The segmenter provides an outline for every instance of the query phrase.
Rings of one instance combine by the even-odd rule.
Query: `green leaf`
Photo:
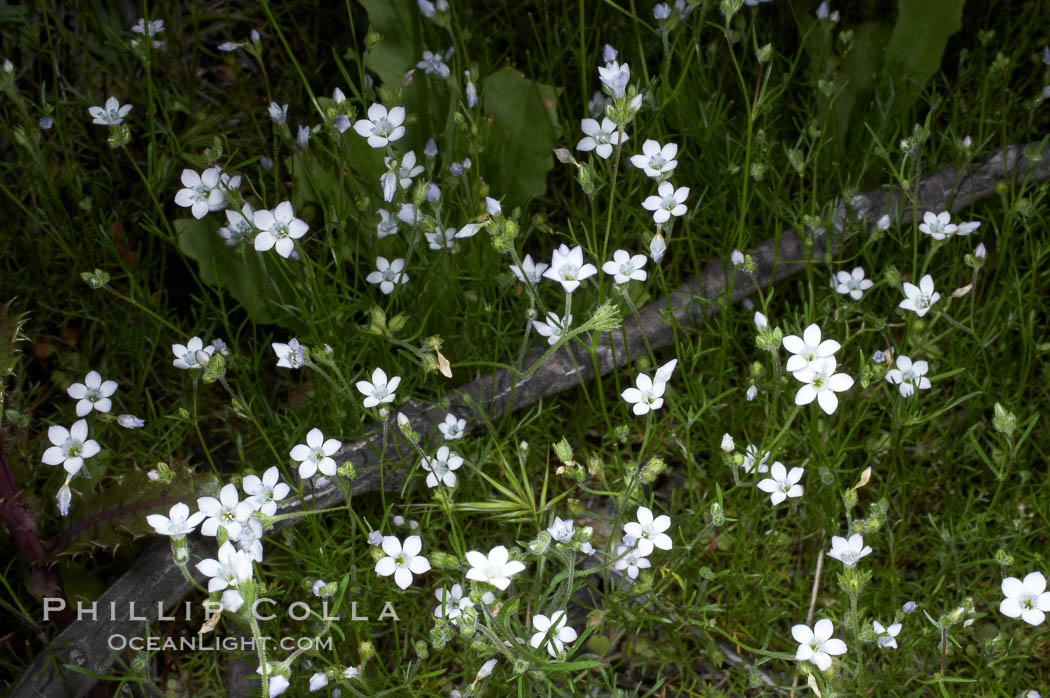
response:
[[[260,253],[255,251],[250,244],[241,244],[234,247],[227,246],[208,220],[178,219],[174,221],[180,250],[198,262],[201,278],[207,283],[227,290],[244,308],[255,322],[263,324],[278,324],[294,331],[301,331],[304,327],[296,312],[295,294],[277,266],[285,260],[276,260],[274,252]]]
[[[892,81],[894,89],[894,113],[900,113],[912,105],[927,82],[938,69],[949,37],[961,29],[961,19],[964,0],[898,0],[897,20],[886,47],[884,81]]]
[[[362,0],[362,4],[366,10],[369,18],[370,30],[380,34],[381,40],[367,52],[366,66],[377,75],[384,86],[393,91],[398,88],[406,72],[415,66],[422,52],[418,50],[417,24],[415,20],[418,10],[416,3],[404,0]]]
[[[554,167],[552,151],[559,130],[555,107],[556,95],[554,88],[528,80],[518,71],[506,67],[483,80],[483,106],[490,119],[484,140],[485,155],[481,164],[483,174],[495,197],[505,199],[504,204],[512,207],[544,193],[546,186],[546,175]]]

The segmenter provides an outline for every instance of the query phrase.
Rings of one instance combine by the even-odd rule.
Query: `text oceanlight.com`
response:
[[[127,636],[120,634],[109,635],[107,643],[110,650],[121,651],[128,649],[135,651],[224,651],[229,652],[238,651],[257,652],[261,646],[264,650],[273,650],[276,646],[285,651],[302,650],[333,650],[332,637],[286,637],[276,638],[265,636],[259,638],[232,636],[209,636],[201,635],[177,637],[141,636]]]

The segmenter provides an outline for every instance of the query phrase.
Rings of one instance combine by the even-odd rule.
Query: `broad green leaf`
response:
[[[205,282],[226,289],[245,309],[255,322],[263,324],[279,324],[296,332],[304,328],[295,309],[295,294],[277,266],[278,261],[274,252],[258,253],[248,243],[229,248],[217,233],[214,224],[206,220],[178,219],[174,223],[180,250],[198,262],[201,276]]]
[[[483,80],[483,105],[485,114],[491,117],[484,134],[484,154],[481,165],[483,174],[495,197],[504,199],[504,205],[516,206],[544,193],[546,186],[546,175],[553,167],[553,150],[558,131],[558,125],[555,108],[556,94],[554,88],[528,80],[518,71],[506,67]]]
[[[949,37],[960,30],[964,0],[898,0],[897,20],[886,47],[884,80],[891,81],[895,91],[894,112],[899,113],[912,105],[927,82],[938,69]]]

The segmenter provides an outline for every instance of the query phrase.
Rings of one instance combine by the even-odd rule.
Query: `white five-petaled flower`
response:
[[[795,404],[800,406],[810,404],[815,398],[826,415],[834,413],[838,405],[838,399],[835,393],[847,391],[854,385],[854,380],[847,374],[834,372],[837,366],[836,360],[832,357],[828,357],[817,363],[816,368],[808,368],[795,372],[794,377],[804,384],[797,392],[795,398]]]
[[[677,364],[677,359],[673,359],[659,368],[652,380],[647,374],[641,373],[636,377],[636,387],[626,389],[621,393],[621,397],[632,406],[633,414],[640,416],[646,414],[651,410],[659,409],[663,403],[663,396],[666,386]]]
[[[89,115],[93,117],[93,123],[99,125],[114,126],[122,124],[123,120],[132,109],[132,105],[128,104],[121,106],[116,97],[110,96],[103,107],[93,106],[88,108]]]
[[[574,535],[574,524],[573,520],[563,520],[556,516],[554,521],[546,530],[551,536],[555,540],[562,543],[570,543]]]
[[[413,179],[424,171],[423,165],[417,165],[417,158],[414,151],[408,151],[402,158],[394,172],[398,183],[403,190],[407,190],[412,184]],[[388,168],[392,168],[394,164],[394,160],[388,156],[384,158],[384,162]]]
[[[650,568],[651,564],[647,557],[640,552],[637,546],[630,546],[619,544],[616,551],[616,559],[613,565],[613,569],[620,571],[626,571],[627,576],[631,579],[637,579],[640,570]]]
[[[393,575],[395,583],[402,589],[406,589],[412,584],[413,576],[425,573],[431,569],[431,565],[427,559],[419,554],[422,547],[421,536],[415,535],[407,537],[403,544],[396,536],[384,536],[382,544],[382,548],[386,556],[377,561],[374,569],[376,574],[380,576],[388,576]]]
[[[165,28],[163,19],[148,20],[140,17],[135,25],[130,28],[132,32],[149,37],[151,37],[164,32]]]
[[[745,473],[749,474],[756,471],[757,466],[757,473],[764,473],[769,472],[770,468],[768,462],[770,454],[768,451],[763,451],[753,444],[748,444],[745,449],[744,457],[742,467]]]
[[[928,371],[928,364],[925,360],[913,361],[907,356],[901,355],[896,358],[896,367],[886,372],[886,381],[898,385],[901,396],[906,398],[912,395],[916,389],[927,389],[931,388],[931,382],[925,375]]]
[[[659,262],[665,254],[667,249],[667,245],[663,235],[658,232],[650,241],[649,249],[650,251],[650,256],[655,263],[659,263]]]
[[[381,239],[388,236],[394,235],[398,233],[398,224],[396,219],[385,209],[379,209],[377,212],[380,218],[376,229],[378,238]]]
[[[227,203],[220,184],[221,169],[217,167],[210,167],[199,174],[191,169],[183,169],[181,176],[181,181],[184,187],[177,192],[174,200],[177,205],[191,209],[191,214],[197,219],[201,219],[210,211],[222,210]]]
[[[240,501],[236,486],[231,483],[226,485],[220,490],[218,499],[211,497],[204,497],[198,498],[198,509],[208,517],[201,526],[201,534],[207,536],[215,536],[220,525],[226,528],[230,539],[237,539],[241,532],[241,527],[255,511],[250,500]]]
[[[604,117],[600,125],[598,121],[589,118],[581,120],[581,129],[585,135],[577,144],[576,149],[582,151],[589,151],[594,150],[599,157],[607,159],[612,155],[614,146],[627,140],[628,136],[620,132],[616,123],[607,117]]]
[[[614,98],[621,98],[625,96],[626,88],[630,79],[630,69],[627,63],[619,64],[614,60],[610,61],[603,67],[598,68],[600,80],[607,91]]]
[[[538,334],[547,338],[548,344],[553,346],[565,333],[571,327],[572,319],[571,313],[564,320],[554,313],[550,311],[547,315],[545,323],[535,320],[531,321],[534,328]]]
[[[417,68],[422,70],[429,75],[436,75],[444,79],[449,77],[450,73],[450,69],[444,61],[444,58],[441,52],[432,52],[428,50],[423,50],[422,58],[416,65]]]
[[[906,297],[897,307],[915,312],[918,317],[922,317],[928,312],[932,305],[940,299],[940,294],[934,290],[934,283],[931,275],[927,274],[920,279],[918,287],[908,282],[903,282],[903,291]]]
[[[252,225],[254,214],[254,208],[246,202],[240,212],[231,208],[226,209],[228,224],[218,229],[218,233],[225,241],[225,245],[234,246],[251,238],[254,232]]]
[[[462,614],[465,609],[475,605],[469,596],[463,597],[463,587],[459,584],[455,584],[449,589],[442,587],[434,591],[439,604],[434,611],[434,617],[439,618],[445,618],[453,625],[458,625],[457,620]]]
[[[168,517],[161,514],[151,514],[146,517],[147,523],[154,528],[158,534],[174,537],[182,537],[194,531],[197,525],[203,521],[206,515],[202,512],[197,512],[190,514],[189,507],[181,501],[171,506]]]
[[[75,383],[69,386],[66,393],[72,398],[78,400],[76,407],[76,413],[79,418],[85,416],[93,410],[107,414],[111,409],[112,403],[109,398],[116,391],[118,384],[113,380],[102,381],[101,375],[96,371],[91,371],[85,376],[84,383]]]
[[[517,265],[510,265],[511,270],[520,282],[525,283],[538,284],[545,271],[548,269],[549,265],[543,262],[535,263],[529,254],[526,254],[521,263],[521,268]]]
[[[536,631],[530,639],[530,644],[534,649],[544,645],[551,656],[557,658],[564,650],[564,644],[575,642],[578,636],[576,631],[567,625],[567,617],[565,609],[553,612],[550,617],[540,614],[533,615],[532,624]]]
[[[438,429],[445,440],[457,440],[462,438],[465,432],[466,420],[463,418],[457,418],[453,413],[447,413],[443,422],[438,425]]]
[[[605,273],[614,276],[614,283],[618,285],[626,283],[631,280],[646,281],[647,273],[643,268],[647,260],[644,255],[638,254],[631,256],[627,251],[620,249],[614,252],[613,259],[604,263],[602,269]]]
[[[301,368],[305,362],[305,352],[296,337],[292,339],[287,343],[272,342],[271,346],[278,358],[276,366],[284,368],[295,369]]]
[[[504,591],[510,584],[510,577],[524,570],[525,564],[516,560],[509,560],[509,553],[505,546],[500,545],[491,549],[487,555],[477,551],[467,551],[466,560],[472,566],[465,575],[467,579],[488,583]]]
[[[835,276],[835,289],[837,293],[844,295],[849,295],[852,299],[857,300],[862,298],[863,292],[871,288],[875,283],[870,279],[866,279],[864,269],[858,266],[854,268],[851,272],[839,271]]]
[[[864,545],[863,538],[860,533],[854,533],[848,539],[838,536],[832,536],[832,548],[827,554],[832,557],[841,561],[845,567],[854,567],[859,560],[872,552],[872,547]]]
[[[306,444],[298,444],[292,448],[289,455],[294,460],[300,462],[299,469],[300,478],[306,479],[311,477],[318,471],[327,476],[335,476],[338,464],[330,457],[335,454],[341,446],[341,442],[335,439],[325,439],[322,431],[318,428],[313,428],[307,433]]]
[[[1034,626],[1042,624],[1045,619],[1046,612],[1050,612],[1050,592],[1046,592],[1046,579],[1040,571],[1028,573],[1022,581],[1014,577],[1010,577],[1003,579],[1001,586],[1004,598],[999,607],[1000,612],[1009,617],[1014,618],[1020,617],[1027,623]]]
[[[443,445],[438,450],[434,457],[426,457],[421,460],[420,465],[423,470],[427,471],[426,484],[428,488],[436,488],[439,483],[451,488],[456,487],[457,477],[453,471],[457,470],[463,463],[463,458]]]
[[[832,621],[826,618],[817,621],[812,630],[808,625],[800,624],[793,626],[791,631],[793,637],[799,645],[794,658],[799,661],[808,661],[814,664],[822,671],[826,671],[832,664],[832,656],[843,655],[847,650],[847,646],[843,641],[832,637],[834,630]]]
[[[631,156],[630,161],[637,169],[642,169],[647,176],[657,178],[664,176],[671,172],[678,164],[676,157],[678,150],[677,144],[671,143],[662,146],[656,140],[648,139],[642,144],[642,153]]]
[[[814,369],[826,359],[832,357],[841,346],[837,341],[829,339],[822,341],[822,334],[819,326],[814,323],[806,327],[801,337],[794,335],[785,336],[782,341],[783,347],[792,354],[788,359],[785,365],[785,370],[794,373],[808,369]]]
[[[288,104],[281,105],[274,101],[269,104],[268,109],[268,114],[274,124],[279,125],[285,124],[287,119]]]
[[[389,379],[383,369],[378,367],[372,372],[371,382],[363,380],[357,382],[355,388],[365,396],[363,403],[364,408],[370,408],[380,404],[393,402],[395,398],[395,392],[400,383],[400,376],[395,376]]]
[[[266,470],[261,478],[253,474],[244,477],[242,481],[242,487],[245,493],[251,496],[248,501],[255,510],[272,517],[277,510],[277,502],[283,499],[290,491],[289,485],[279,481],[279,472],[277,466],[272,466]]]
[[[440,228],[433,231],[424,233],[425,239],[427,240],[429,249],[433,250],[450,249],[454,247],[457,236],[457,230],[453,227],[447,227],[443,232]]]
[[[669,181],[659,183],[657,195],[650,195],[641,203],[644,208],[653,212],[653,220],[660,224],[667,222],[673,216],[678,217],[683,215],[688,211],[685,203],[690,191],[690,187],[680,187],[676,189]]]
[[[367,139],[368,145],[374,148],[384,148],[391,142],[399,140],[405,133],[403,124],[406,114],[404,107],[396,106],[389,110],[382,104],[374,103],[367,110],[367,119],[358,120],[353,126],[354,130],[361,136]]]
[[[624,524],[623,529],[624,533],[636,540],[636,545],[641,555],[646,556],[650,555],[655,547],[664,550],[672,550],[672,539],[664,532],[671,526],[671,518],[665,514],[654,518],[653,513],[648,507],[639,506],[636,513],[637,521]]]
[[[584,263],[582,247],[578,245],[571,249],[566,244],[562,244],[553,252],[551,266],[542,273],[543,277],[560,283],[567,293],[571,293],[579,286],[581,281],[597,273],[597,268],[589,263]]]
[[[793,467],[789,472],[781,462],[777,461],[772,464],[769,473],[770,477],[762,480],[757,483],[758,488],[770,494],[772,505],[777,505],[789,497],[794,498],[801,497],[805,490],[798,483],[804,472],[803,467]]]
[[[92,457],[100,452],[101,448],[95,440],[88,438],[88,427],[86,419],[79,419],[69,429],[56,425],[49,427],[48,432],[48,439],[53,445],[45,450],[42,456],[42,462],[49,465],[62,465],[69,475],[74,475],[80,471],[84,463],[84,459]]]
[[[405,260],[401,258],[396,258],[391,261],[379,255],[376,259],[376,270],[369,273],[366,278],[367,283],[378,284],[382,293],[389,296],[398,284],[406,284],[409,280],[409,276],[404,272]]]
[[[950,223],[950,213],[946,211],[936,214],[930,211],[925,211],[923,218],[923,223],[919,224],[919,230],[924,233],[939,241],[951,236],[955,234],[958,229],[957,225]]]
[[[873,631],[876,636],[877,646],[881,649],[897,649],[896,637],[900,632],[902,628],[902,624],[898,622],[886,627],[877,621],[873,621]]]
[[[198,336],[194,336],[188,341],[186,345],[178,344],[173,344],[172,349],[173,353],[176,357],[172,364],[176,367],[185,370],[202,368],[197,359],[197,351],[203,351],[210,356],[214,353],[215,349],[212,345],[204,347],[203,342]]]
[[[231,542],[227,541],[218,550],[217,559],[204,559],[196,564],[196,569],[209,578],[208,587],[209,592],[225,590],[222,597],[222,604],[225,609],[231,612],[238,610],[243,603],[243,599],[236,588],[252,577],[252,562],[248,555],[241,551],[236,550]]]
[[[253,217],[254,226],[260,230],[254,241],[254,250],[259,251],[267,251],[273,247],[280,256],[287,258],[292,254],[294,247],[294,240],[302,237],[309,230],[309,226],[303,221],[295,217],[292,205],[289,201],[283,201],[273,211],[265,210],[255,211]]]

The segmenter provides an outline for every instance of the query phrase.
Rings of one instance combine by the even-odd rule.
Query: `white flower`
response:
[[[324,688],[328,683],[327,675],[323,672],[316,672],[309,678],[309,691],[314,692]]]
[[[747,401],[753,401],[757,397],[758,389],[756,385],[752,384],[748,388],[745,395]]]
[[[292,448],[289,454],[292,459],[300,462],[299,469],[299,476],[304,479],[311,477],[318,471],[327,476],[332,476],[336,475],[337,465],[331,457],[338,451],[342,444],[336,439],[325,439],[321,429],[313,428],[307,433],[306,444],[298,444]]]
[[[233,246],[245,241],[252,237],[253,233],[252,221],[254,217],[254,208],[246,202],[240,212],[230,208],[225,211],[229,225],[218,228],[217,232],[225,241],[226,245]]]
[[[735,442],[732,436],[728,433],[724,433],[720,443],[720,447],[723,452],[728,453],[732,453],[735,449]]]
[[[575,642],[578,636],[574,629],[566,625],[567,621],[566,611],[561,610],[553,612],[550,617],[540,614],[533,615],[532,624],[537,632],[533,634],[530,640],[530,644],[534,649],[544,645],[551,656],[557,658],[564,650],[564,644]]]
[[[447,413],[443,422],[438,425],[439,430],[445,440],[457,440],[462,438],[465,432],[466,420],[462,418],[457,418],[453,413]]]
[[[484,200],[486,211],[490,217],[495,217],[502,216],[502,207],[500,201],[491,197],[485,196]]]
[[[671,526],[671,518],[667,515],[660,515],[654,519],[652,511],[647,507],[639,506],[636,513],[637,521],[624,524],[623,529],[625,534],[635,539],[637,547],[641,555],[646,556],[650,555],[655,547],[664,550],[671,550],[673,544],[671,538],[664,532]]]
[[[261,478],[253,474],[244,477],[242,481],[242,488],[246,494],[250,495],[248,501],[255,510],[272,517],[277,510],[277,502],[287,496],[290,491],[289,485],[279,481],[279,472],[277,466],[272,466],[266,470]]]
[[[928,365],[926,361],[921,360],[913,362],[908,356],[901,355],[896,358],[896,368],[890,369],[886,374],[886,380],[899,386],[900,395],[906,398],[912,395],[916,389],[927,389],[931,388],[931,382],[925,375],[928,371]]]
[[[309,230],[309,226],[303,221],[295,217],[290,201],[284,201],[277,206],[274,211],[262,210],[254,212],[253,221],[255,226],[260,231],[254,241],[254,250],[259,251],[266,251],[274,247],[280,256],[287,258],[292,254],[294,247],[294,240],[302,237]]]
[[[919,224],[919,230],[924,233],[939,241],[951,236],[955,234],[959,227],[950,223],[950,213],[946,211],[936,214],[927,210],[923,217],[923,223]]]
[[[113,380],[102,381],[101,375],[96,371],[90,371],[86,376],[83,383],[75,383],[69,386],[66,393],[72,398],[78,400],[76,407],[76,413],[79,418],[85,416],[93,410],[104,413],[109,413],[112,404],[109,398],[116,390],[119,385]]]
[[[902,605],[902,609],[903,613],[907,614],[911,614],[916,610],[918,606],[916,602],[912,601],[908,601]]]
[[[758,489],[771,494],[771,503],[775,506],[782,502],[789,497],[794,498],[801,497],[805,490],[798,483],[804,472],[803,467],[794,467],[788,472],[784,465],[777,460],[770,468],[770,477],[757,482]]]
[[[847,647],[843,641],[831,637],[834,631],[833,625],[831,620],[825,618],[817,621],[812,630],[806,624],[799,624],[792,627],[792,636],[799,644],[795,657],[797,661],[809,661],[816,665],[821,671],[825,671],[832,665],[831,655],[842,655],[847,651]]]
[[[538,334],[547,338],[548,344],[552,346],[567,332],[572,322],[572,314],[563,320],[556,313],[548,312],[546,319],[546,323],[535,320],[531,321],[534,328]]]
[[[762,451],[756,446],[752,444],[748,444],[745,449],[744,459],[742,466],[744,472],[749,474],[756,470],[756,464],[758,473],[765,473],[769,471],[768,459],[770,455],[768,451]]]
[[[597,118],[604,114],[607,106],[612,105],[612,100],[600,91],[595,91],[588,103],[587,110],[592,118]]]
[[[891,224],[891,219],[889,214],[885,214],[879,218],[876,223],[876,229],[880,231],[888,230]]]
[[[768,318],[762,313],[757,310],[754,314],[753,319],[754,324],[759,331],[767,329],[768,325]]]
[[[151,37],[164,32],[164,19],[151,20],[147,22],[145,18],[139,18],[136,24],[129,29],[135,33]]]
[[[380,221],[377,225],[377,237],[380,239],[389,236],[398,234],[398,227],[397,220],[393,218],[389,211],[380,208],[377,213],[380,217]]]
[[[837,293],[844,295],[848,295],[855,300],[861,299],[864,291],[869,289],[875,284],[872,280],[866,279],[864,269],[858,266],[848,273],[844,271],[838,271],[835,278],[836,282],[835,289]]]
[[[62,517],[68,516],[72,498],[72,493],[69,485],[73,475],[67,473],[64,483],[60,487],[56,495],[56,502]]]
[[[841,346],[837,341],[829,339],[822,341],[822,334],[818,325],[812,324],[805,329],[801,338],[796,335],[785,336],[782,341],[783,347],[792,354],[788,359],[785,365],[785,370],[794,373],[808,369],[814,369],[827,358],[832,358]]]
[[[129,104],[121,106],[118,100],[114,96],[110,96],[103,107],[93,106],[88,108],[89,115],[93,117],[93,123],[99,125],[114,126],[122,124],[124,119],[133,107]]]
[[[428,572],[431,568],[429,561],[424,557],[419,555],[422,546],[420,535],[406,537],[403,546],[401,542],[396,536],[384,536],[382,544],[382,548],[387,556],[380,559],[375,566],[375,573],[380,576],[394,576],[394,581],[401,589],[405,589],[412,584],[413,576]]]
[[[177,205],[191,209],[191,214],[197,219],[201,219],[209,212],[223,209],[227,203],[220,185],[220,178],[221,170],[217,167],[211,167],[199,174],[191,169],[183,169],[181,176],[181,181],[184,187],[177,192],[174,200]]]
[[[388,379],[384,369],[376,367],[371,376],[371,382],[363,380],[356,382],[356,389],[366,396],[362,404],[366,409],[380,404],[393,402],[395,398],[395,392],[402,379],[398,376]]]
[[[124,428],[131,429],[140,428],[146,425],[145,424],[144,420],[134,415],[128,414],[122,414],[117,417],[117,421],[120,426]]]
[[[827,554],[832,557],[841,561],[845,567],[854,567],[859,560],[872,552],[872,547],[864,545],[863,538],[860,533],[854,533],[848,539],[838,536],[832,536],[832,548]]]
[[[625,389],[620,396],[627,402],[633,405],[632,410],[635,415],[641,416],[652,410],[659,409],[663,403],[663,396],[666,386],[677,364],[677,359],[673,359],[659,368],[651,380],[647,374],[641,373],[636,377],[636,387]]]
[[[979,259],[983,259],[987,256],[987,251],[985,246],[983,242],[977,245],[973,253],[975,258]]]
[[[804,384],[795,395],[795,404],[800,406],[810,404],[815,398],[823,411],[829,415],[836,411],[838,404],[838,399],[835,393],[847,391],[854,385],[854,380],[848,375],[844,373],[834,373],[837,364],[833,356],[825,359],[814,368],[810,368],[799,371],[793,375]]]
[[[208,592],[214,592],[239,586],[252,577],[252,561],[246,554],[235,549],[231,542],[227,541],[218,550],[217,559],[204,559],[196,564],[196,569],[209,578],[208,587]],[[232,612],[241,605],[236,603],[236,608],[230,608],[227,604],[227,596],[223,594],[223,606]]]
[[[621,249],[614,252],[613,259],[604,263],[602,269],[605,273],[614,276],[614,283],[618,285],[626,283],[631,280],[645,281],[648,273],[642,269],[647,261],[645,255],[637,254],[632,256],[626,251]]]
[[[581,128],[585,135],[577,144],[576,149],[582,151],[589,151],[594,150],[597,155],[606,160],[613,154],[613,146],[627,140],[627,134],[621,134],[615,122],[605,116],[600,126],[596,120],[590,118],[581,120]]]
[[[626,571],[627,576],[631,579],[637,579],[640,569],[647,569],[651,567],[651,563],[646,556],[642,554],[636,546],[630,546],[619,544],[616,550],[616,559],[613,565],[613,569],[621,571]]]
[[[999,607],[1000,612],[1009,617],[1014,618],[1020,617],[1027,623],[1034,626],[1042,624],[1045,618],[1045,613],[1050,611],[1050,592],[1046,592],[1046,579],[1041,572],[1036,571],[1026,575],[1022,581],[1014,577],[1004,578],[1000,587],[1005,597]]]
[[[378,284],[382,293],[389,296],[398,284],[406,284],[409,280],[408,275],[403,272],[405,261],[402,257],[389,261],[384,256],[377,256],[376,261],[376,270],[367,274],[366,281],[373,284]]]
[[[653,211],[653,218],[656,223],[665,223],[673,216],[680,217],[688,211],[685,203],[690,191],[690,187],[681,187],[677,189],[667,180],[658,185],[658,195],[651,195],[643,201],[642,206],[648,210]]]
[[[573,520],[563,520],[556,516],[553,522],[546,530],[551,536],[555,540],[562,543],[570,543],[574,534],[574,525]]]
[[[500,545],[491,549],[487,555],[477,551],[467,551],[466,556],[467,562],[471,565],[471,569],[467,571],[466,578],[471,580],[489,583],[501,590],[505,590],[510,584],[510,577],[524,570],[526,565],[518,560],[509,561],[509,553],[505,546]]]
[[[918,317],[923,317],[929,310],[941,297],[934,289],[934,283],[931,275],[927,274],[921,278],[918,287],[908,282],[903,282],[903,289],[906,299],[900,303],[898,307],[915,312]]]
[[[299,124],[297,131],[296,140],[297,146],[304,149],[308,147],[311,131],[310,127],[307,125]]]
[[[538,284],[545,271],[548,269],[549,265],[542,262],[536,264],[528,253],[521,262],[521,267],[514,265],[510,265],[511,270],[520,282],[525,283]]]
[[[238,538],[241,532],[241,527],[255,511],[250,500],[240,501],[236,486],[231,483],[224,486],[220,491],[218,499],[211,497],[200,497],[197,502],[199,510],[208,517],[201,526],[201,534],[205,536],[215,536],[220,525],[226,528],[229,538],[234,539]]]
[[[84,464],[84,459],[92,457],[100,452],[101,448],[95,440],[88,438],[88,427],[86,419],[79,419],[68,430],[64,427],[53,425],[48,428],[48,439],[53,445],[45,450],[42,456],[42,462],[49,465],[62,465],[68,474],[74,475],[80,471]]]
[[[630,79],[630,69],[628,63],[618,64],[614,59],[607,62],[605,66],[598,68],[599,76],[603,85],[611,96],[615,98],[624,98],[627,85]]]
[[[146,517],[147,523],[154,528],[158,534],[174,537],[181,537],[193,532],[197,526],[205,519],[206,514],[198,511],[191,515],[188,506],[182,502],[178,502],[171,507],[167,517],[161,514],[151,514]]]
[[[578,245],[570,250],[567,245],[563,244],[553,252],[551,266],[543,272],[542,276],[562,284],[563,288],[567,293],[571,293],[579,286],[581,281],[597,273],[596,267],[589,263],[584,263],[582,247]]]
[[[657,233],[650,241],[649,249],[650,251],[650,256],[654,263],[658,263],[666,253],[667,245],[665,240],[661,233]]]
[[[873,631],[876,636],[877,646],[882,649],[886,649],[890,648],[894,649],[898,648],[896,637],[902,629],[902,623],[893,623],[887,628],[877,621],[873,621]]]
[[[468,596],[464,598],[462,586],[455,583],[449,590],[444,587],[435,590],[435,595],[440,604],[434,610],[434,617],[447,619],[453,625],[458,625],[457,620],[466,608],[472,608],[475,604]]]
[[[286,123],[288,108],[289,104],[281,105],[276,102],[271,102],[268,108],[268,114],[273,122],[278,125],[282,125]]]
[[[742,266],[745,262],[745,258],[744,254],[740,250],[734,249],[730,256],[730,261],[733,266],[738,268]]]
[[[373,148],[384,148],[391,142],[399,140],[405,133],[403,124],[406,115],[404,107],[397,106],[389,110],[382,104],[374,103],[367,110],[367,119],[358,120],[353,127],[359,135],[366,138],[369,146]]]
[[[297,338],[291,338],[288,343],[284,343],[272,342],[271,346],[278,358],[276,366],[284,368],[295,369],[301,368],[304,364],[305,360],[305,353]]]
[[[417,158],[414,151],[408,151],[402,158],[395,172],[398,183],[403,190],[407,190],[412,184],[413,179],[424,171],[424,166],[416,164]],[[393,159],[389,157],[385,157],[384,162],[388,168],[392,167],[394,163]]]
[[[457,470],[463,463],[463,458],[457,454],[451,452],[448,446],[441,446],[434,457],[421,459],[420,465],[423,470],[427,471],[426,484],[428,488],[435,488],[440,483],[450,488],[456,487],[457,477],[453,471]]]
[[[262,544],[263,530],[261,521],[256,516],[251,516],[242,526],[239,536],[235,540],[237,549],[244,553],[252,560],[258,562],[262,562],[263,558],[263,548]]]
[[[662,146],[656,140],[648,139],[642,144],[642,153],[631,156],[630,161],[637,169],[642,169],[647,176],[655,178],[661,177],[671,172],[678,164],[675,158],[678,151],[678,145],[672,142]]]
[[[449,249],[454,246],[457,235],[457,230],[453,227],[448,227],[443,232],[439,229],[429,232],[425,232],[425,239],[427,240],[429,249],[434,250]]]
[[[450,74],[450,69],[444,61],[441,52],[434,53],[428,50],[423,50],[422,59],[416,65],[417,68],[422,70],[429,75],[436,75],[442,78],[448,78]]]

